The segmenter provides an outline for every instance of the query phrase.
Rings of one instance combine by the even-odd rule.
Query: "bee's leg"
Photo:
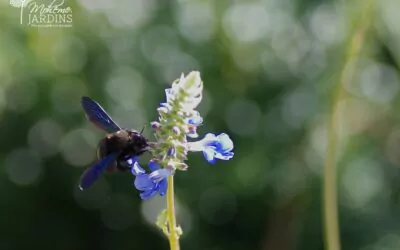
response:
[[[127,158],[121,157],[117,160],[117,164],[116,166],[119,171],[125,171],[131,169],[131,165],[128,163]]]

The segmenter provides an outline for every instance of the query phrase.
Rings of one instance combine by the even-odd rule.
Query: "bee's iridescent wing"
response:
[[[100,105],[89,97],[84,96],[81,100],[81,104],[85,112],[87,117],[89,120],[100,128],[104,130],[109,133],[112,133],[121,130],[121,129],[112,119]]]
[[[80,190],[83,190],[89,188],[100,176],[107,168],[108,166],[116,160],[120,152],[119,152],[108,155],[97,162],[85,171],[81,176],[79,186]]]

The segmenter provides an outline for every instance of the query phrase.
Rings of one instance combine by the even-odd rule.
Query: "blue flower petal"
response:
[[[149,176],[149,178],[154,182],[161,182],[159,181],[163,180],[172,174],[171,170],[164,168],[153,171]]]
[[[164,196],[166,194],[168,186],[168,183],[167,179],[165,179],[159,182],[159,194],[160,196]]]
[[[150,170],[153,171],[160,169],[160,165],[156,162],[152,160],[150,160],[148,164]]]
[[[214,161],[214,150],[210,147],[206,147],[205,149],[204,147],[203,154],[205,158],[209,163],[213,163]]]
[[[217,136],[211,133],[207,133],[202,140],[195,142],[189,142],[188,147],[190,151],[202,151],[205,158],[209,163],[214,163],[218,159],[224,160],[228,160],[232,158],[234,154],[232,151],[234,146],[232,141],[227,134],[223,133]]]
[[[138,162],[135,162],[132,167],[131,169],[131,173],[136,176],[139,175],[145,174],[145,170],[140,166]]]
[[[151,198],[155,195],[157,194],[157,190],[156,189],[153,189],[145,191],[141,193],[140,192],[140,196],[142,200],[147,200]]]
[[[204,138],[203,141],[204,139],[205,143],[211,142],[211,143],[215,141],[217,138],[214,134],[210,133],[207,133]]]
[[[136,162],[132,168],[131,173],[135,175],[134,186],[140,191],[141,191],[140,195],[141,199],[145,200],[149,199],[158,193],[162,196],[166,194],[168,184],[166,179],[168,176],[173,174],[171,170],[165,168],[161,168],[159,164],[155,161],[151,160],[148,164],[149,168],[152,172],[151,174],[147,174],[143,168]]]
[[[222,153],[217,153],[215,154],[215,158],[217,158],[223,160],[228,160],[232,158],[234,154],[233,152],[229,152],[225,153],[221,154]]]
[[[221,149],[224,151],[231,151],[233,148],[233,143],[232,141],[227,134],[223,133],[218,136],[218,137]]]
[[[153,181],[150,179],[149,178],[147,174],[141,174],[143,175],[136,176],[134,183],[135,187],[140,191],[149,190],[153,189],[154,185]]]
[[[202,125],[203,121],[203,118],[201,117],[199,112],[198,111],[194,111],[194,114],[191,116],[187,118],[186,119],[187,124],[191,125],[198,126]]]

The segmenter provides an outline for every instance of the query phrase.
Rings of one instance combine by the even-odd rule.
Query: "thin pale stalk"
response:
[[[338,127],[340,115],[338,111],[338,105],[344,94],[343,86],[352,80],[354,73],[355,65],[354,61],[358,56],[365,42],[365,36],[370,23],[373,0],[371,0],[366,3],[365,9],[361,12],[361,16],[349,40],[347,50],[344,66],[341,71],[339,81],[336,87],[333,100],[332,111],[329,123],[328,132],[328,144],[325,165],[323,195],[323,205],[325,229],[325,249],[330,250],[339,250],[341,249],[339,229],[338,208],[337,195],[337,181],[336,164]]]
[[[167,209],[168,223],[169,233],[168,237],[170,245],[170,250],[178,250],[180,249],[179,242],[179,234],[177,230],[176,219],[175,209],[174,192],[174,181],[173,176],[169,176],[168,179],[167,201]]]

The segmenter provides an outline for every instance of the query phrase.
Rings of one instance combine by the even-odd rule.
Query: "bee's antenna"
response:
[[[147,126],[147,124],[144,124],[142,130],[141,129],[140,134],[142,134],[144,130]]]

